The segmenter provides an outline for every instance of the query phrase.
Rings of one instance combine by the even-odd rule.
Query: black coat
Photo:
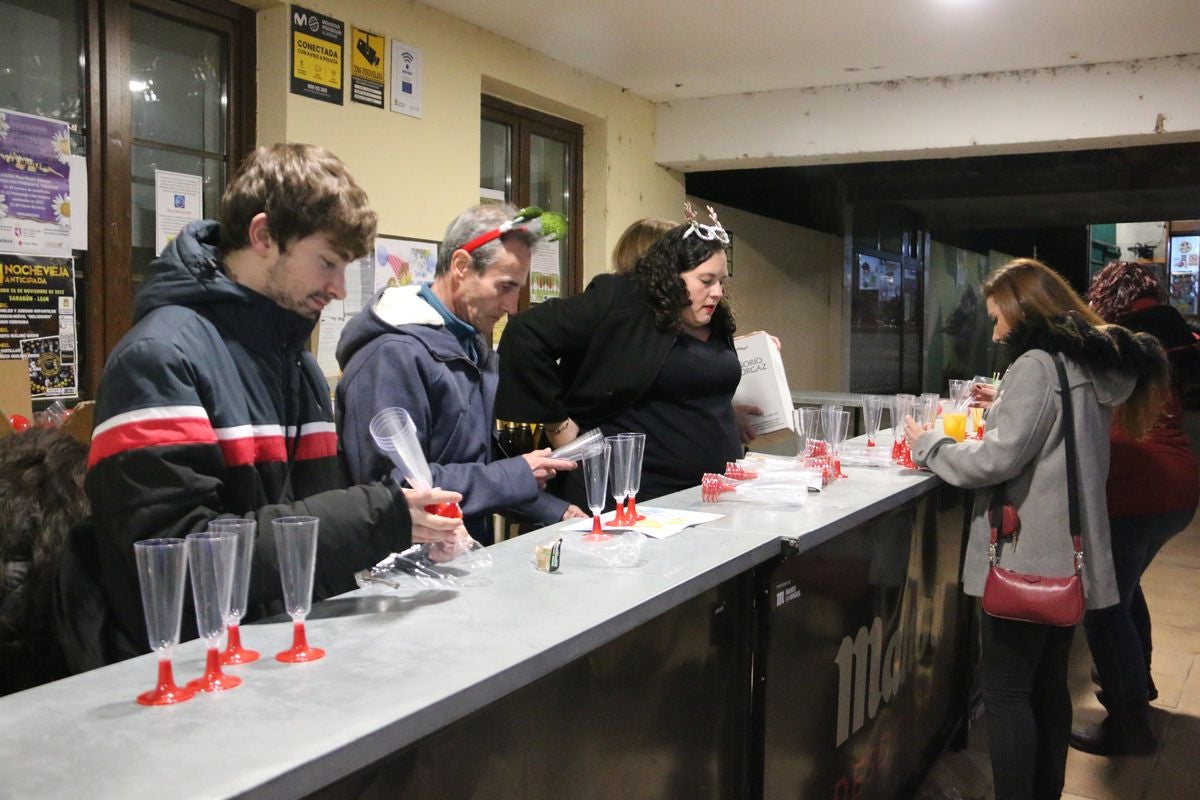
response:
[[[496,418],[509,421],[554,423],[570,417],[583,429],[594,427],[632,405],[652,384],[676,339],[673,333],[657,330],[646,293],[633,279],[623,275],[606,274],[595,277],[583,294],[548,300],[509,320],[500,343],[500,379],[496,404]]]

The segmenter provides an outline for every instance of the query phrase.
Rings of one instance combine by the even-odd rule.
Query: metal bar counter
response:
[[[323,661],[301,665],[278,664],[272,656],[290,644],[291,623],[244,626],[243,641],[264,655],[257,663],[229,669],[245,679],[237,689],[170,707],[142,708],[132,698],[153,684],[156,657],[149,655],[0,699],[0,798],[153,796],[157,798],[292,797],[329,791],[374,764],[485,720],[490,709],[503,716],[535,703],[538,686],[570,698],[552,680],[619,646],[623,665],[637,659],[638,635],[692,605],[704,621],[734,607],[728,639],[701,642],[699,654],[720,658],[725,676],[706,669],[695,684],[711,696],[716,680],[725,694],[710,701],[721,720],[705,720],[726,739],[725,751],[706,755],[716,772],[731,766],[737,776],[674,777],[683,783],[633,790],[629,797],[672,794],[671,785],[686,786],[692,797],[760,792],[749,729],[749,678],[753,603],[740,601],[753,576],[778,559],[784,537],[807,551],[941,484],[927,473],[847,468],[850,475],[800,509],[766,508],[731,502],[701,505],[697,488],[647,504],[724,513],[726,518],[644,546],[639,566],[616,570],[565,563],[557,574],[539,573],[532,564],[533,546],[561,535],[556,526],[492,546],[493,569],[470,576],[459,590],[407,592],[395,595],[356,592],[318,604],[309,620],[309,640],[329,653]],[[599,775],[616,755],[603,749],[603,738],[637,738],[636,722],[623,712],[592,740],[585,724],[571,729],[572,714],[601,713],[610,700],[598,693],[591,706],[552,708],[544,746],[575,752],[596,748],[590,768]],[[628,702],[645,704],[639,686],[676,686],[679,670],[655,678],[659,665],[642,663],[623,680]],[[175,649],[175,672],[180,683],[203,671],[203,643],[194,640]],[[458,753],[441,764],[476,762],[484,753]],[[669,712],[667,738],[689,726]],[[555,791],[567,791],[585,776],[567,774]],[[701,702],[690,698],[671,706],[682,715]],[[526,752],[542,741],[525,726]],[[324,796],[361,796],[354,786]],[[650,775],[663,771],[661,763],[646,763]],[[525,776],[518,784],[545,786]]]

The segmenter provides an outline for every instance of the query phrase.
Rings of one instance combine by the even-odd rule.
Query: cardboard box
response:
[[[734,343],[742,371],[742,377],[733,399],[734,405],[751,405],[760,407],[764,412],[762,416],[749,418],[756,436],[785,430],[792,431],[793,424],[791,395],[780,353],[766,332],[760,331],[734,338]]]
[[[8,418],[13,415],[20,415],[32,422],[33,414],[29,378],[29,367],[25,358],[0,360],[0,413],[4,418],[3,429],[9,429]]]

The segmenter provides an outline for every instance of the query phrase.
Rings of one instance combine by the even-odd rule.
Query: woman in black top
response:
[[[647,433],[639,501],[697,485],[703,472],[718,472],[743,453],[732,398],[742,374],[732,341],[735,326],[725,295],[727,234],[713,215],[712,226],[692,220],[669,231],[654,244],[627,275],[598,275],[583,294],[545,302],[509,320],[500,344],[500,381],[495,415],[503,420],[544,422],[551,445],[560,446],[590,428],[599,426],[607,435],[629,430]],[[567,499],[582,495],[582,485],[567,484]]]

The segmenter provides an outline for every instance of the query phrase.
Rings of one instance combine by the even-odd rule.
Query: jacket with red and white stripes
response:
[[[250,617],[280,611],[282,599],[271,518],[296,514],[320,517],[314,600],[354,589],[353,573],[410,544],[411,522],[401,493],[383,482],[346,488],[337,456],[337,444],[328,387],[314,357],[303,348],[315,324],[231,280],[217,263],[218,224],[205,221],[190,224],[153,264],[135,302],[135,325],[109,357],[97,396],[96,419],[85,486],[95,514],[98,567],[110,618],[127,638],[144,648],[146,644],[132,543],[146,538],[177,537],[203,530],[212,518],[228,514],[258,519],[258,532],[250,590]]]

